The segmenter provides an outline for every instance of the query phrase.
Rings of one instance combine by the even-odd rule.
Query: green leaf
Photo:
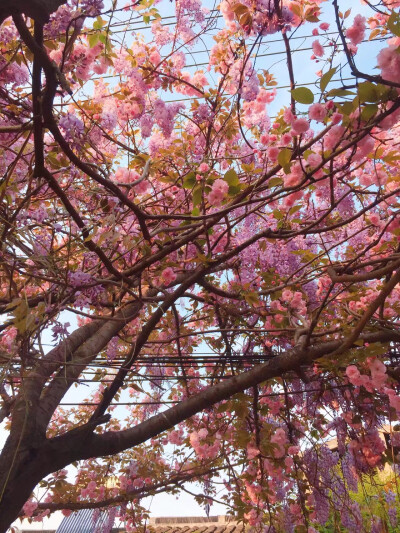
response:
[[[258,294],[254,292],[252,292],[244,294],[244,298],[247,303],[252,306],[255,306],[259,304],[259,298]]]
[[[96,29],[100,29],[106,25],[106,21],[104,20],[99,16],[98,16],[93,24],[93,28]]]
[[[279,154],[278,157],[278,163],[284,168],[288,166],[291,160],[292,152],[289,148],[283,148]]]
[[[355,93],[351,91],[345,89],[341,89],[337,88],[339,89],[333,89],[329,91],[328,96],[342,96],[355,95]]]
[[[400,37],[400,15],[393,11],[392,12],[388,20],[387,25],[388,29],[395,35]]]
[[[368,121],[373,117],[375,116],[378,111],[378,105],[376,104],[367,104],[362,108],[361,115],[361,119],[364,121]]]
[[[273,211],[273,215],[275,219],[280,220],[282,220],[284,218],[284,214],[278,209],[274,209]]]
[[[276,177],[274,177],[267,181],[267,183],[268,187],[272,187],[279,186],[283,184],[283,182],[282,178]]]
[[[196,186],[193,192],[192,203],[193,201],[193,207],[195,207],[201,203],[202,197],[202,187],[200,186]]]
[[[362,83],[358,87],[358,95],[361,103],[370,102],[376,102],[380,100],[380,95],[378,87],[373,83],[367,81]]]
[[[289,211],[289,215],[291,215],[295,213],[300,210],[303,206],[303,205],[299,204],[301,205],[298,205],[291,207]]]
[[[346,116],[348,116],[354,111],[357,106],[358,108],[358,101],[356,106],[355,107],[354,102],[346,101],[341,106],[337,105],[339,112]]]
[[[239,185],[239,181],[238,176],[235,170],[233,169],[231,169],[227,171],[224,176],[224,180],[231,186],[237,186]]]
[[[92,48],[98,43],[99,39],[99,35],[100,34],[97,33],[89,35],[88,40],[88,41],[90,48]]]
[[[196,174],[193,172],[191,172],[184,177],[183,182],[183,188],[188,189],[189,189],[193,188],[196,183]]]
[[[312,91],[308,88],[304,87],[299,87],[292,90],[291,93],[294,99],[298,102],[302,104],[312,104],[314,101],[314,95]]]
[[[228,194],[230,196],[234,196],[239,193],[241,189],[240,186],[241,185],[231,185],[230,187],[229,185]]]
[[[336,71],[336,67],[335,67],[333,68],[332,68],[324,74],[323,75],[320,80],[320,86],[321,92],[324,92],[326,88]]]
[[[108,38],[107,34],[103,34],[105,33],[99,35],[99,40],[102,44],[106,45],[108,40]]]

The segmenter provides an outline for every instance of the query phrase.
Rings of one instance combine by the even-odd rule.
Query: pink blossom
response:
[[[198,446],[199,442],[199,437],[197,432],[195,431],[189,435],[189,440],[191,444],[194,448]]]
[[[311,167],[315,167],[319,166],[322,161],[322,157],[318,154],[310,154],[307,159],[307,164],[311,166]]]
[[[218,179],[214,181],[211,192],[209,193],[208,198],[210,204],[215,205],[220,205],[228,192],[229,186],[223,179]]]
[[[326,109],[324,105],[320,103],[316,103],[312,105],[311,105],[308,112],[310,120],[314,120],[318,122],[323,122],[323,121],[326,116]]]
[[[178,430],[175,430],[169,433],[168,439],[171,444],[179,445],[182,444],[182,439]]]
[[[293,114],[290,108],[287,108],[284,110],[283,117],[286,124],[292,124],[293,122],[296,118]]]
[[[379,388],[383,386],[387,380],[386,367],[379,359],[374,359],[369,362],[369,366],[371,373],[371,379],[375,388]]]
[[[208,164],[204,162],[199,165],[198,170],[200,172],[207,172],[210,168]]]
[[[254,444],[249,443],[247,446],[247,455],[249,460],[253,459],[259,455],[260,451],[254,445]]]
[[[382,77],[390,81],[398,82],[400,75],[400,55],[398,51],[398,47],[392,45],[386,48],[382,49],[379,53],[377,57],[378,67],[381,69]]]
[[[323,57],[324,55],[324,49],[320,42],[318,40],[314,40],[312,44],[312,49],[315,56],[319,57]]]
[[[269,158],[273,161],[276,161],[278,157],[279,153],[279,148],[275,146],[269,148],[267,153]]]
[[[350,40],[352,45],[357,45],[361,43],[365,37],[366,19],[359,14],[354,18],[353,24],[346,32],[346,37]]]
[[[283,301],[288,302],[292,300],[293,296],[293,292],[289,289],[284,289],[282,293],[282,299]]]
[[[288,442],[287,440],[287,436],[283,428],[278,428],[275,432],[273,436],[271,438],[271,443],[278,445],[274,449],[273,453],[276,458],[282,458],[285,453],[285,449],[284,445]]]
[[[153,64],[158,65],[161,59],[159,52],[156,50],[154,50],[150,53],[149,58],[149,59]]]
[[[337,112],[334,112],[332,116],[332,124],[335,125],[339,124],[342,121],[343,115]]]
[[[290,174],[284,176],[284,183],[285,187],[293,187],[298,185],[301,181],[303,177],[303,170],[300,164],[300,163],[297,162],[292,166]]]
[[[370,223],[374,225],[374,226],[378,226],[380,222],[380,218],[378,214],[374,213],[373,213],[369,215],[369,219]]]
[[[385,388],[385,393],[388,395],[390,406],[396,410],[396,411],[400,412],[400,396],[396,395],[395,391],[392,389]]]
[[[368,135],[363,138],[357,145],[356,161],[357,160],[359,160],[363,158],[369,154],[373,150],[375,145],[375,141],[372,137]]]
[[[343,126],[337,125],[336,125],[332,127],[324,138],[324,143],[325,149],[330,150],[340,143],[340,141],[342,138],[345,130]]]
[[[200,439],[205,439],[208,435],[208,430],[205,428],[203,428],[198,431],[198,435]]]
[[[309,127],[309,123],[307,119],[305,118],[296,118],[291,126],[296,134],[302,134],[308,131]]]
[[[346,369],[346,374],[349,380],[352,384],[356,386],[360,384],[360,373],[356,366],[354,365],[349,365]]]
[[[37,508],[38,507],[38,503],[32,500],[29,500],[24,504],[23,509],[24,514],[28,517],[32,517],[34,512]]]
[[[327,31],[328,30],[330,26],[329,23],[324,22],[319,25],[319,28],[324,31]]]
[[[164,269],[161,275],[162,279],[166,285],[169,285],[171,283],[176,279],[176,275],[171,267],[166,267],[168,268]]]
[[[286,468],[289,469],[293,466],[294,462],[292,457],[287,456],[284,461],[285,463]]]

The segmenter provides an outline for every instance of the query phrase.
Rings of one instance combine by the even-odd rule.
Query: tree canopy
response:
[[[395,520],[395,492],[388,490],[380,521],[367,522],[352,494],[364,479],[395,460],[400,441],[395,430],[400,411],[400,251],[399,238],[400,2],[388,0],[355,2],[315,0],[223,0],[219,5],[193,0],[158,3],[151,0],[6,0],[0,7],[0,312],[1,421],[9,435],[0,456],[0,533],[20,516],[39,520],[57,510],[107,507],[126,521],[128,531],[140,531],[146,515],[140,499],[164,491],[176,493],[192,480],[201,485],[200,504],[223,500],[235,516],[260,532],[314,532],[338,512],[342,531],[381,531]],[[388,449],[378,435],[383,423],[392,427]],[[337,451],[325,444],[337,437]]]

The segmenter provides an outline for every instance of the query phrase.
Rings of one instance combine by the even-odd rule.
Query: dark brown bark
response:
[[[37,21],[43,23],[48,22],[50,15],[58,9],[62,5],[66,3],[66,0],[2,0],[0,8],[0,24],[8,17],[17,14],[24,14]]]

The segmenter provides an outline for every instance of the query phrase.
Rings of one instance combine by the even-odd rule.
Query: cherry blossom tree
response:
[[[0,199],[1,419],[9,435],[0,456],[0,532],[20,516],[39,521],[52,512],[107,507],[126,521],[128,531],[141,530],[146,513],[140,502],[147,495],[188,490],[187,482],[197,481],[202,490],[196,496],[201,505],[223,500],[236,517],[261,532],[314,532],[332,516],[345,531],[381,531],[396,523],[397,477],[387,485],[380,515],[367,524],[351,494],[364,479],[395,460],[400,441],[395,424],[400,414],[399,377],[400,252],[399,237],[400,2],[387,0],[348,3],[337,0],[224,0],[217,6],[203,5],[200,0],[175,0],[169,20],[162,3],[125,0],[5,0],[0,7],[0,132],[1,166]],[[378,436],[383,423],[392,427],[388,448]],[[273,73],[273,55],[279,53],[281,79]],[[202,45],[209,49],[201,66],[195,55]],[[300,63],[296,54],[302,42],[307,52]],[[86,400],[72,400],[89,384]],[[337,451],[330,450],[325,442],[336,436]],[[305,71],[314,73],[311,85],[304,77]],[[267,51],[278,42],[281,52]]]

